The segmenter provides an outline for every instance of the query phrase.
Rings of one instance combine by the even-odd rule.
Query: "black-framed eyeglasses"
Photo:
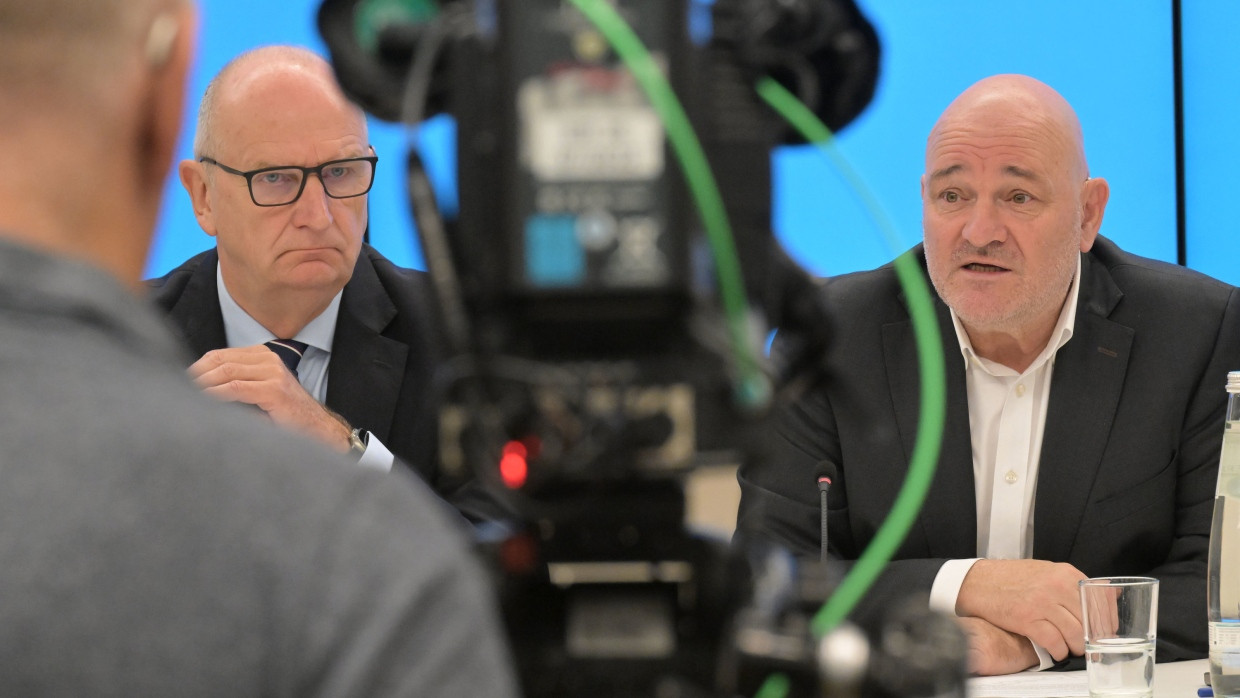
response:
[[[247,171],[241,171],[204,156],[198,161],[213,165],[228,173],[245,177],[253,204],[265,207],[287,205],[296,202],[303,192],[309,175],[317,175],[328,197],[341,199],[365,195],[372,188],[378,156],[371,156],[333,160],[311,167],[304,167],[292,165],[268,167]]]

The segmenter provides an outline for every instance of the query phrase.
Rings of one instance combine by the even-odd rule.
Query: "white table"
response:
[[[970,679],[968,687],[970,698],[1075,698],[1088,696],[1087,681],[1083,670],[1071,672],[1025,672],[1009,676]],[[1208,671],[1208,660],[1203,659],[1180,662],[1156,664],[1154,678],[1154,698],[1197,698],[1197,689],[1203,686],[1203,674]]]

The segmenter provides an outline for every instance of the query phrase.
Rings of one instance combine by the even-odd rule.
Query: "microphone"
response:
[[[818,473],[817,482],[820,495],[821,536],[820,541],[820,561],[825,563],[827,559],[828,543],[828,507],[827,500],[829,487],[837,476],[838,468],[831,460],[823,460],[818,463],[816,469]]]

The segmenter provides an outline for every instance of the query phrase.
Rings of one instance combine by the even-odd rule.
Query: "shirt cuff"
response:
[[[938,611],[956,617],[956,602],[964,579],[973,566],[980,558],[969,559],[949,560],[942,565],[936,576],[931,588],[929,605],[932,610]]]
[[[372,432],[367,439],[366,448],[358,461],[358,465],[387,472],[391,471],[394,461],[394,456]]]
[[[1053,667],[1056,663],[1048,651],[1029,640],[1039,660],[1039,665],[1035,667],[1030,667],[1029,671],[1041,671]]]

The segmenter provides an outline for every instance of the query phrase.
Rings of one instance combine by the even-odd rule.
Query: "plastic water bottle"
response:
[[[1240,370],[1228,373],[1227,387],[1228,400],[1210,541],[1208,571],[1209,657],[1212,688],[1215,696],[1240,697]]]

